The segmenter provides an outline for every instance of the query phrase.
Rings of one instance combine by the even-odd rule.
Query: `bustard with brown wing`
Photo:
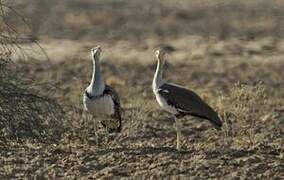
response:
[[[105,84],[100,68],[100,60],[101,48],[98,46],[91,50],[92,59],[93,67],[92,77],[91,81],[89,85],[86,89],[84,93],[83,100],[84,108],[89,112],[96,118],[101,118],[101,124],[106,128],[109,133],[117,132],[121,132],[121,109],[119,97],[115,90],[109,86]]]
[[[176,138],[177,143],[176,147],[179,151],[181,147],[180,141],[181,137],[181,129],[180,125],[179,118],[189,115],[197,117],[204,119],[209,120],[217,130],[220,130],[222,126],[222,122],[215,111],[194,92],[181,86],[165,82],[162,77],[164,64],[165,64],[165,51],[161,50],[157,50],[156,53],[157,63],[156,72],[155,72],[152,84],[152,88],[155,95],[158,103],[162,108],[164,110],[171,114],[174,118],[176,123],[177,139]]]

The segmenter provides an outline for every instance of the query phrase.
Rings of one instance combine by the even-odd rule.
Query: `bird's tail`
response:
[[[103,124],[106,128],[109,133],[117,133],[121,132],[122,128],[122,120],[121,115],[122,114],[118,113],[117,114],[107,121],[106,120]]]

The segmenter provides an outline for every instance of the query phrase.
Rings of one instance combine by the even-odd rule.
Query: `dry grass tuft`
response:
[[[237,84],[231,88],[228,95],[221,97],[218,106],[220,112],[225,122],[224,127],[225,137],[225,141],[229,146],[241,148],[250,148],[263,143],[267,140],[265,137],[257,138],[259,134],[263,133],[262,136],[267,133],[267,125],[272,122],[268,122],[264,123],[262,119],[271,111],[272,102],[269,101],[265,88],[260,82],[259,84],[255,85],[251,85]],[[271,119],[271,121],[275,121],[275,119]]]

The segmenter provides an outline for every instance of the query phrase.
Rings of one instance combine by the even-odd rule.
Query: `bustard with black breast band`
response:
[[[173,84],[165,82],[162,77],[163,72],[163,68],[165,61],[165,55],[166,55],[165,51],[161,49],[156,51],[157,65],[152,84],[152,88],[155,95],[158,103],[162,108],[164,110],[171,114],[174,118],[176,123],[177,139],[176,138],[177,143],[176,146],[177,150],[181,150],[180,138],[181,140],[181,128],[179,118],[189,115],[209,120],[217,130],[220,130],[222,126],[222,122],[218,116],[218,114],[194,92],[183,87]]]
[[[92,59],[93,67],[92,77],[91,81],[89,85],[86,89],[84,93],[83,100],[84,108],[89,112],[96,118],[101,118],[101,124],[106,128],[109,133],[117,132],[121,132],[121,109],[119,97],[115,90],[109,86],[105,84],[100,68],[100,57],[101,49],[99,45],[91,50]]]

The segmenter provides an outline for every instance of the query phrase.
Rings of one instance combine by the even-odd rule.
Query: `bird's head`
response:
[[[159,63],[164,64],[166,60],[165,61],[166,53],[163,49],[159,49],[157,50],[156,50],[155,54],[157,59]]]
[[[100,55],[101,51],[102,51],[100,46],[97,46],[91,49],[92,58],[95,60],[99,60]]]

